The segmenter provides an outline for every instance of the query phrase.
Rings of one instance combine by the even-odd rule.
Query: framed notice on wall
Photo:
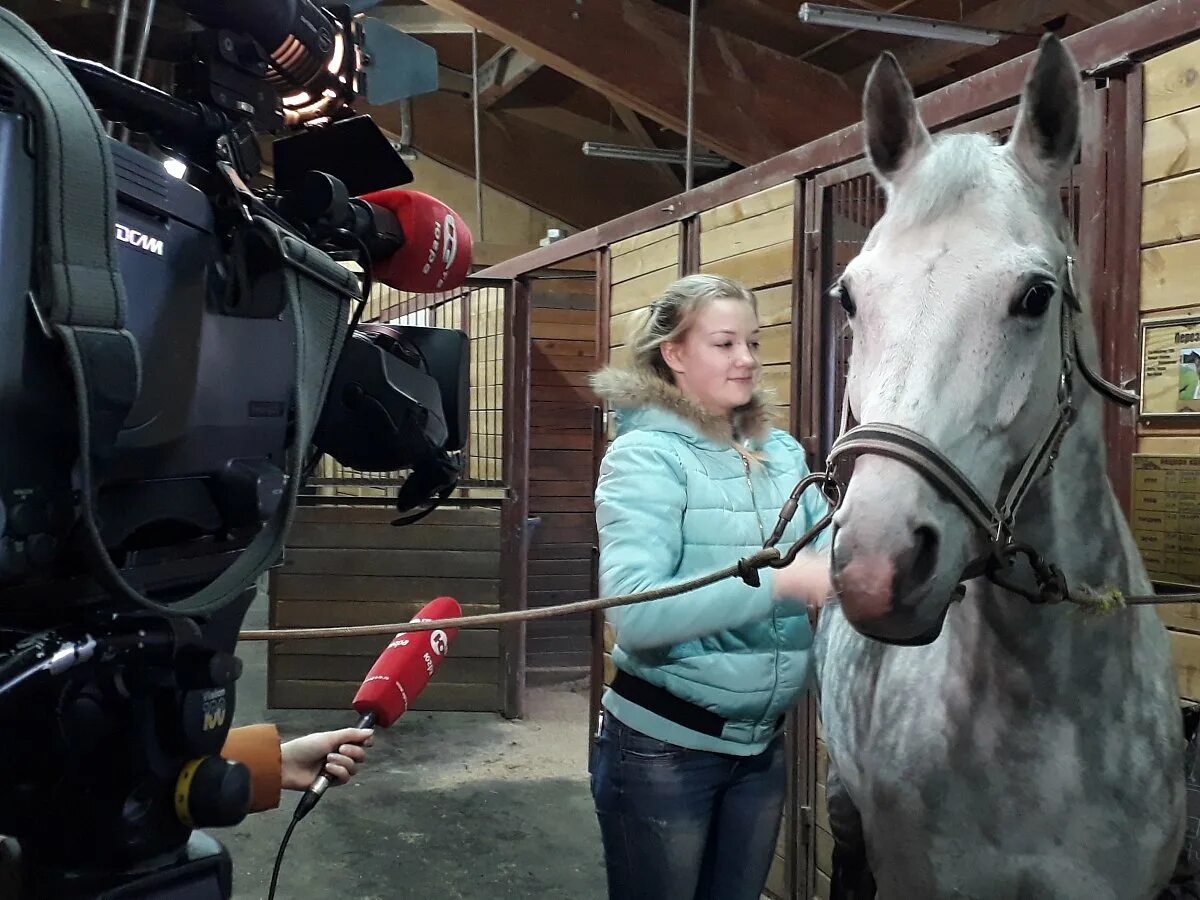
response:
[[[1144,320],[1142,324],[1141,413],[1142,417],[1200,417],[1200,315]]]
[[[1133,459],[1133,488],[1131,524],[1135,539],[1149,574],[1156,581],[1181,584],[1200,584],[1200,456],[1134,454]]]

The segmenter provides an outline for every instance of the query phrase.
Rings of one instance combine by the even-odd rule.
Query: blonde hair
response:
[[[673,373],[662,356],[661,348],[664,343],[679,341],[689,328],[697,313],[714,300],[729,299],[748,303],[757,315],[757,301],[753,292],[738,282],[720,275],[694,274],[682,278],[669,285],[638,320],[627,338],[631,356],[631,367],[638,372],[651,373],[670,384],[674,384]]]

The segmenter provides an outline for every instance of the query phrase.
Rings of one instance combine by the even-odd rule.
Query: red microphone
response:
[[[371,271],[374,278],[396,289],[420,293],[449,290],[465,284],[472,261],[473,238],[463,218],[448,206],[430,195],[415,191],[390,189],[361,195],[360,199],[383,209],[396,217],[404,238],[403,246],[384,259],[373,262]]]
[[[398,633],[379,656],[365,678],[353,701],[353,707],[361,716],[356,728],[389,727],[408,710],[438,670],[458,629],[442,630]],[[452,597],[444,596],[435,599],[423,607],[413,621],[428,621],[461,617],[461,606]],[[301,799],[294,816],[296,821],[302,819],[316,804],[333,781],[322,771]]]

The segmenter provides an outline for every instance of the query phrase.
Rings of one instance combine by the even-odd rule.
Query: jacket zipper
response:
[[[774,663],[773,667],[774,683],[763,712],[764,718],[771,707],[778,688],[779,674],[779,650],[780,642],[777,618],[777,609],[772,608],[771,623],[773,638],[773,645]],[[758,508],[752,480],[749,460],[746,455],[739,450],[739,454],[742,458],[745,476],[751,496],[752,508],[760,533],[761,541],[765,543],[765,531]]]
[[[765,544],[765,530],[762,523],[761,517],[757,508],[757,504],[751,476],[750,464],[748,458],[739,450],[743,463],[745,475],[749,490],[752,502],[752,508],[759,528],[761,541]]]

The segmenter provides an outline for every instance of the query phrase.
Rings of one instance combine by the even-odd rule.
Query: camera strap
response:
[[[112,596],[172,616],[201,616],[215,612],[237,597],[264,569],[278,561],[301,487],[304,458],[345,336],[350,300],[361,293],[357,277],[325,254],[266,219],[254,217],[248,225],[260,232],[259,248],[278,258],[277,277],[268,280],[295,329],[292,457],[283,498],[253,541],[223,573],[195,594],[167,605],[149,598],[127,581],[110,557],[97,522],[94,469],[111,457],[121,428],[140,391],[141,372],[137,341],[125,327],[125,298],[114,247],[116,189],[109,141],[89,99],[49,46],[30,27],[8,10],[0,8],[0,69],[20,87],[30,106],[37,171],[36,232],[38,291],[31,299],[44,332],[61,340],[75,386],[80,451],[77,478],[88,548],[96,579]]]
[[[31,27],[7,9],[0,9],[0,68],[21,87],[31,109],[33,148],[37,163],[35,265],[38,289],[30,301],[46,334],[59,337],[74,363],[87,373],[93,450],[102,458],[113,449],[116,437],[140,390],[140,361],[136,341],[125,328],[125,298],[112,239],[116,198],[113,165],[104,130],[88,98],[52,50]]]

